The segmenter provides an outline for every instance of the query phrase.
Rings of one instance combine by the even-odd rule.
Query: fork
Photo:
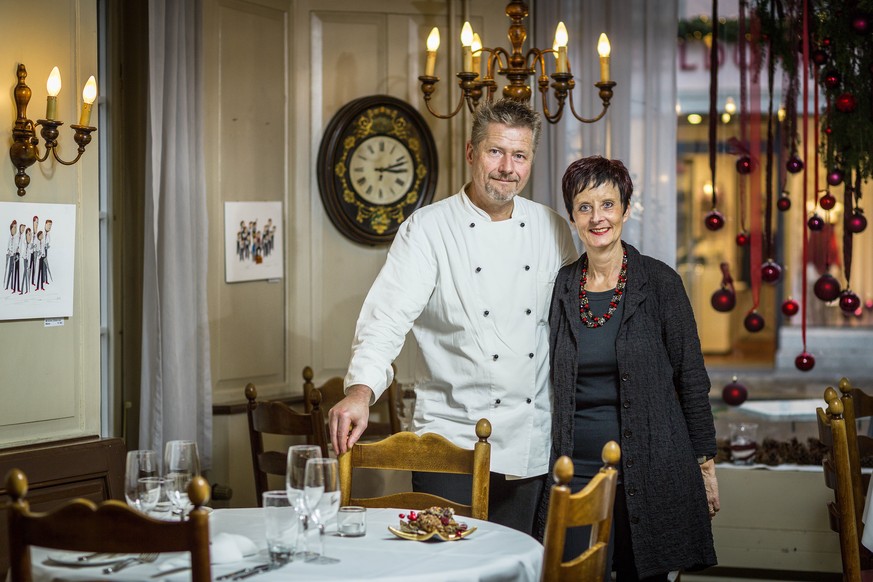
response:
[[[155,553],[142,553],[137,557],[125,559],[103,570],[103,574],[111,574],[119,571],[129,566],[150,563],[154,563],[157,559],[159,554]]]

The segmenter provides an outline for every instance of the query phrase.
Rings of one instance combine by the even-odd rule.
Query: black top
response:
[[[574,426],[575,432],[573,458],[575,475],[592,478],[603,465],[601,457],[603,445],[612,439],[619,443],[618,387],[619,379],[615,343],[623,312],[624,301],[620,301],[612,317],[602,327],[588,328],[579,319],[578,324],[581,330],[579,346],[577,353],[578,369],[576,381]],[[596,318],[607,312],[615,290],[587,293],[591,311]]]

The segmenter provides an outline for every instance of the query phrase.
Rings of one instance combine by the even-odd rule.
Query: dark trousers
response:
[[[611,529],[607,563],[616,574],[616,582],[667,582],[668,573],[642,578],[638,578],[631,538],[630,522],[623,485],[618,483],[613,512],[613,523]],[[588,548],[591,531],[590,525],[576,528],[569,528],[565,542],[563,560],[568,561],[582,553]],[[570,484],[571,492],[576,493],[587,485],[591,478],[587,477],[574,476]]]
[[[545,475],[521,479],[507,479],[505,475],[491,472],[490,477],[489,506],[489,521],[503,525],[531,535],[535,513],[543,486]],[[471,502],[472,476],[455,474],[412,472],[412,491],[434,494],[468,506]]]

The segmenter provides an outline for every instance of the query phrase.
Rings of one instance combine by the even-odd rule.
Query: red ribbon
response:
[[[762,254],[761,181],[760,169],[761,137],[761,109],[760,105],[761,95],[760,72],[758,67],[753,67],[749,110],[750,150],[752,162],[752,171],[749,176],[750,180],[750,269],[753,310],[757,310],[760,300]],[[752,63],[760,63],[760,55],[755,47],[759,47],[760,27],[760,20],[753,12],[751,26],[752,47],[755,52]]]
[[[803,0],[802,31],[802,60],[803,82],[802,88],[803,98],[803,145],[804,149],[803,184],[803,211],[799,213],[802,220],[801,230],[803,234],[802,243],[802,266],[801,270],[802,282],[802,313],[801,324],[803,352],[807,352],[806,332],[807,326],[807,294],[808,231],[806,220],[806,206],[808,198],[808,185],[807,174],[809,166],[808,116],[809,64],[809,41],[808,0]]]

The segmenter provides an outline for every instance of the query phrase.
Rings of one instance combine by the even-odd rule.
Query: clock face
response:
[[[406,195],[413,183],[413,174],[414,164],[413,157],[405,145],[392,136],[380,135],[365,139],[351,153],[349,164],[350,179],[354,191],[364,200],[373,204],[393,204]]]
[[[343,235],[356,242],[374,245],[390,243],[402,222],[415,210],[432,201],[437,179],[437,156],[434,142],[427,124],[417,110],[407,103],[389,96],[378,95],[353,100],[338,111],[326,128],[318,153],[318,186],[327,215],[333,224]]]

